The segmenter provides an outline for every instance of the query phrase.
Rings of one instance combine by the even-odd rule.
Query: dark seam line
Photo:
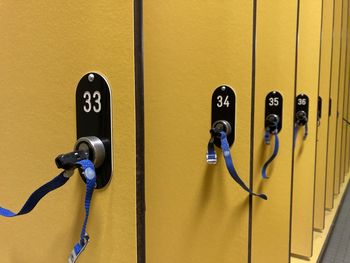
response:
[[[295,99],[297,90],[298,66],[298,58],[299,50],[298,41],[299,37],[300,17],[300,0],[298,0],[297,3],[297,18],[296,23],[297,21],[296,30],[296,44],[295,49],[296,47],[295,58],[295,68],[294,87],[294,97]],[[291,259],[291,255],[292,231],[292,216],[293,210],[292,208],[293,204],[294,178],[294,144],[292,144],[292,148],[291,150],[293,154],[292,155],[292,163],[291,170],[292,168],[291,175],[291,189],[290,210],[290,218],[289,239],[289,252],[290,250],[289,259],[289,263],[290,263]],[[293,120],[295,120],[295,103],[293,103]]]
[[[251,140],[250,149],[250,182],[249,184],[251,189],[253,190],[253,186],[254,160],[253,162],[254,156],[254,130],[255,124],[254,126],[255,116],[255,94],[256,60],[256,41],[257,35],[256,37],[257,29],[257,0],[253,0],[253,15],[252,50],[252,67],[251,100],[251,119],[250,142]],[[252,263],[252,226],[253,222],[252,218],[253,208],[252,210],[253,204],[253,199],[252,195],[249,195],[249,206],[248,243],[248,263]]]
[[[144,138],[144,85],[143,62],[143,4],[142,0],[134,0],[134,44],[135,90],[135,101],[136,135],[136,206],[137,240],[137,263],[146,263],[145,240],[145,176],[144,149],[145,145]]]

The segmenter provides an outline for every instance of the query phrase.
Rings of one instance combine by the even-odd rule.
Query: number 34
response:
[[[99,91],[95,91],[91,97],[91,93],[89,91],[85,91],[83,95],[83,97],[85,100],[85,104],[83,108],[86,113],[89,113],[92,109],[97,113],[101,111],[101,95]],[[95,99],[94,100],[94,104],[92,107],[91,98]]]
[[[217,107],[222,108],[220,107],[226,106],[228,109],[229,105],[230,107],[229,96],[226,96],[224,100],[223,96],[219,95],[218,97],[217,95]]]

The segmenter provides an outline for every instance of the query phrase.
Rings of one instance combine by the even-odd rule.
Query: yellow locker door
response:
[[[319,95],[322,100],[321,117],[318,124],[317,137],[317,143],[315,181],[315,194],[314,217],[314,228],[320,230],[324,229],[325,215],[326,173],[327,153],[327,146],[328,138],[327,140],[329,113],[329,86],[330,80],[332,36],[333,12],[333,0],[323,0],[322,15],[322,23],[321,46],[320,61],[319,84]]]
[[[292,211],[291,253],[298,255],[308,257],[312,257],[313,231],[314,188],[315,180],[315,166],[317,115],[319,63],[320,47],[321,14],[322,6],[322,1],[317,1],[310,0],[306,1],[300,1],[298,44],[297,71],[296,80],[296,94],[305,94],[309,99],[308,126],[308,135],[304,139],[305,133],[304,127],[300,127],[296,133],[294,153],[293,190]],[[296,105],[303,105],[302,99],[296,99]]]
[[[330,84],[330,91],[331,105],[329,121],[328,141],[327,166],[326,198],[326,209],[333,209],[334,190],[335,182],[335,153],[336,135],[337,113],[338,91],[338,82],[340,54],[341,20],[342,22],[342,0],[334,0],[333,30],[332,51],[331,77]]]
[[[157,263],[182,263],[248,262],[249,196],[232,179],[226,169],[222,154],[218,150],[218,164],[210,166],[206,162],[205,157],[211,123],[211,101],[214,90],[222,85],[233,88],[236,95],[236,139],[231,149],[234,163],[239,174],[245,183],[249,185],[250,170],[251,138],[252,59],[253,3],[239,0],[209,1],[198,2],[193,0],[171,1],[155,0],[144,2],[144,46],[145,88],[145,187],[147,211],[146,216],[146,257],[148,262]]]
[[[265,202],[254,198],[252,212],[252,262],[256,263],[267,262],[289,262],[290,238],[290,217],[292,170],[292,153],[294,117],[294,104],[295,90],[294,86],[297,18],[297,1],[283,0],[274,1],[258,1],[257,10],[257,18],[255,84],[256,95],[255,100],[254,133],[254,190],[266,193],[269,199]],[[269,179],[262,179],[261,172],[263,165],[271,155],[273,151],[273,138],[270,146],[265,145],[264,140],[265,126],[265,97],[272,91],[279,91],[283,97],[283,113],[282,128],[279,134],[280,146],[277,157],[271,164],[267,171]]]
[[[347,64],[346,77],[345,88],[348,92],[347,103],[345,110],[346,135],[346,139],[345,164],[344,172],[346,175],[349,171],[350,151],[349,147],[350,143],[350,129],[349,125],[350,113],[350,88],[349,84],[350,76],[350,41],[347,41],[347,46],[348,50],[347,55]],[[349,39],[350,31],[350,19],[348,19],[348,31],[347,36]],[[350,3],[349,5],[349,15],[350,13]]]
[[[339,74],[338,75],[338,102],[337,109],[336,132],[336,143],[335,148],[336,146],[335,157],[335,170],[334,193],[339,195],[340,185],[342,180],[341,171],[341,147],[342,143],[343,117],[344,93],[344,84],[345,68],[346,50],[347,28],[348,6],[348,0],[343,0],[342,9],[341,35],[340,48]]]
[[[1,38],[0,67],[1,73],[0,135],[2,139],[1,148],[2,153],[1,160],[2,165],[0,192],[1,206],[15,210],[19,209],[31,192],[60,172],[54,164],[54,159],[58,154],[71,151],[76,140],[75,101],[75,91],[80,78],[86,73],[92,71],[101,72],[107,79],[112,90],[113,121],[114,175],[108,187],[94,193],[88,227],[91,241],[79,260],[83,262],[136,262],[135,172],[134,67],[133,1],[74,1],[63,3],[59,1],[5,1],[0,2],[1,12],[0,20]],[[0,243],[1,263],[26,262],[66,262],[72,247],[78,240],[84,213],[83,201],[86,189],[80,177],[76,173],[63,188],[47,195],[30,215],[11,219],[1,218]]]
[[[349,91],[346,84],[348,76],[348,58],[349,54],[348,43],[349,21],[350,23],[349,14],[349,10],[350,6],[348,1],[346,1],[344,8],[346,8],[345,16],[343,18],[343,22],[345,23],[345,27],[343,30],[343,42],[345,51],[343,53],[344,58],[343,59],[343,68],[342,75],[340,81],[340,86],[343,90],[343,106],[340,110],[342,116],[340,120],[341,124],[341,138],[340,169],[340,186],[344,181],[345,176],[345,172],[346,138],[346,134],[347,122],[346,124],[347,116],[348,94]]]

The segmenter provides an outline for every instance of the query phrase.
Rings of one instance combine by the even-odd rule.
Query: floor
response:
[[[343,203],[334,227],[334,229],[331,235],[327,246],[324,252],[323,257],[320,263],[350,263],[350,189],[345,194]]]

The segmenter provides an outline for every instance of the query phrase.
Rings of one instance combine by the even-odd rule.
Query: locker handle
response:
[[[222,123],[216,123],[210,131],[211,135],[208,145],[207,160],[208,164],[216,164],[217,155],[216,155],[214,142],[215,138],[219,138],[221,142],[221,148],[224,158],[226,166],[232,178],[235,182],[241,186],[241,188],[250,194],[258,197],[262,199],[267,200],[267,196],[264,194],[259,194],[255,193],[250,189],[246,185],[243,181],[239,176],[235,168],[233,163],[229,145],[227,138],[228,129],[224,130],[225,125]]]

